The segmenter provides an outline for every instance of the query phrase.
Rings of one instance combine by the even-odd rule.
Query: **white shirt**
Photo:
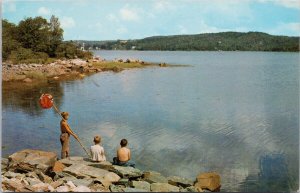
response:
[[[98,144],[91,146],[91,150],[92,158],[93,161],[106,161],[106,158],[104,154],[104,148]]]

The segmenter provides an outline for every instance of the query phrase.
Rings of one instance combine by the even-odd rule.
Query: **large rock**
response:
[[[168,183],[168,182],[167,178],[166,178],[159,173],[158,172],[150,171],[145,171],[143,174],[143,176],[144,180],[150,183]]]
[[[87,175],[84,175],[82,172],[84,169],[86,165],[80,164],[74,164],[68,167],[64,168],[63,172],[69,174],[70,174],[76,177],[77,178],[83,178]]]
[[[64,164],[66,166],[70,166],[74,164],[79,164],[88,165],[93,163],[89,160],[89,159],[81,157],[76,156],[72,156],[74,157],[71,157],[59,160],[58,162]]]
[[[131,167],[126,167],[114,165],[112,171],[117,174],[123,178],[137,178],[142,176],[142,172],[138,169]]]
[[[51,185],[44,183],[38,183],[40,184],[36,184],[32,186],[31,185],[31,189],[35,192],[49,192],[50,190],[54,190],[54,189]]]
[[[62,163],[58,161],[56,161],[52,169],[52,171],[57,172],[62,172],[65,167],[66,169],[66,166]]]
[[[154,192],[179,192],[179,187],[175,186],[165,183],[155,183],[151,184],[151,191]]]
[[[104,162],[99,162],[95,163],[95,162],[90,163],[86,163],[90,166],[93,166],[94,167],[103,169],[108,170],[114,169],[113,168],[112,162],[111,164],[109,161],[102,161]]]
[[[9,162],[8,166],[9,170],[14,171],[23,171],[28,172],[37,170],[41,171],[45,173],[49,168],[53,167],[54,164],[57,158],[57,157],[56,153],[37,150],[26,149],[21,151],[20,151],[13,154],[9,156]]]
[[[168,183],[175,186],[179,186],[184,187],[182,188],[188,187],[193,185],[193,181],[190,180],[182,177],[175,176],[171,176],[166,179],[168,179]]]
[[[94,179],[92,178],[85,178],[83,179],[74,179],[71,181],[75,184],[73,185],[80,186],[91,186],[89,185],[93,184]]]
[[[16,173],[9,171],[8,171],[2,175],[4,175],[4,176],[10,179],[10,178],[14,178],[21,179],[25,177],[25,174]]]
[[[131,185],[133,188],[142,189],[147,191],[150,192],[150,183],[149,183],[145,181],[131,181]]]
[[[121,179],[120,176],[119,176],[116,174],[112,172],[107,172],[109,173],[105,174],[104,179],[105,180],[110,182],[113,183],[117,182]]]
[[[204,173],[200,174],[197,176],[197,180],[195,186],[197,188],[203,189],[207,189],[211,191],[217,191],[219,190],[221,186],[221,182],[220,175],[214,172],[207,172],[209,173]]]
[[[69,173],[70,174],[78,178],[85,178],[83,177],[89,176],[95,178],[104,178],[104,176],[108,173],[110,173],[106,170],[102,170],[104,169],[97,168],[90,166],[89,166],[82,164],[74,164],[64,169],[63,172]]]
[[[36,178],[27,177],[26,180],[29,184],[30,186],[34,186],[33,185],[42,183],[42,181]]]
[[[91,189],[85,186],[79,185],[81,186],[76,187],[72,189],[72,192],[91,192]]]
[[[22,183],[21,180],[15,179],[12,179],[8,180],[3,180],[2,182],[2,186],[6,187],[4,188],[11,191],[20,192],[29,192],[30,190],[26,188],[25,189],[25,184]]]

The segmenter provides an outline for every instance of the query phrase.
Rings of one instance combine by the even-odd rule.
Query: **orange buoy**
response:
[[[39,100],[40,106],[45,109],[48,109],[52,107],[53,105],[53,99],[52,95],[48,94],[42,94]]]

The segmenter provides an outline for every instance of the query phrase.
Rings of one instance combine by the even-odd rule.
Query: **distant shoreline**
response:
[[[151,51],[247,51],[280,52],[300,52],[299,43],[299,37],[296,37],[272,35],[260,32],[221,32],[219,33],[210,33],[187,35],[152,36],[141,39],[125,40],[106,40],[102,41],[82,40],[71,40],[72,42],[76,42],[78,46],[85,45],[86,50],[128,50]]]

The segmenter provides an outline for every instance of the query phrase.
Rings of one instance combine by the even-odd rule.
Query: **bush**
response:
[[[76,54],[78,58],[87,59],[91,59],[93,56],[92,52],[88,51],[77,50],[77,53]]]
[[[16,50],[11,52],[10,56],[9,54],[9,59],[12,63],[16,64],[23,63],[29,64],[30,63],[44,63],[48,60],[49,56],[45,53],[41,52],[34,52],[30,49],[22,48],[24,47],[20,47]]]
[[[58,46],[55,53],[56,57],[61,58],[63,58],[72,59],[76,57],[76,53],[77,49],[75,45],[73,43],[69,43],[70,42],[66,43],[63,43]]]

